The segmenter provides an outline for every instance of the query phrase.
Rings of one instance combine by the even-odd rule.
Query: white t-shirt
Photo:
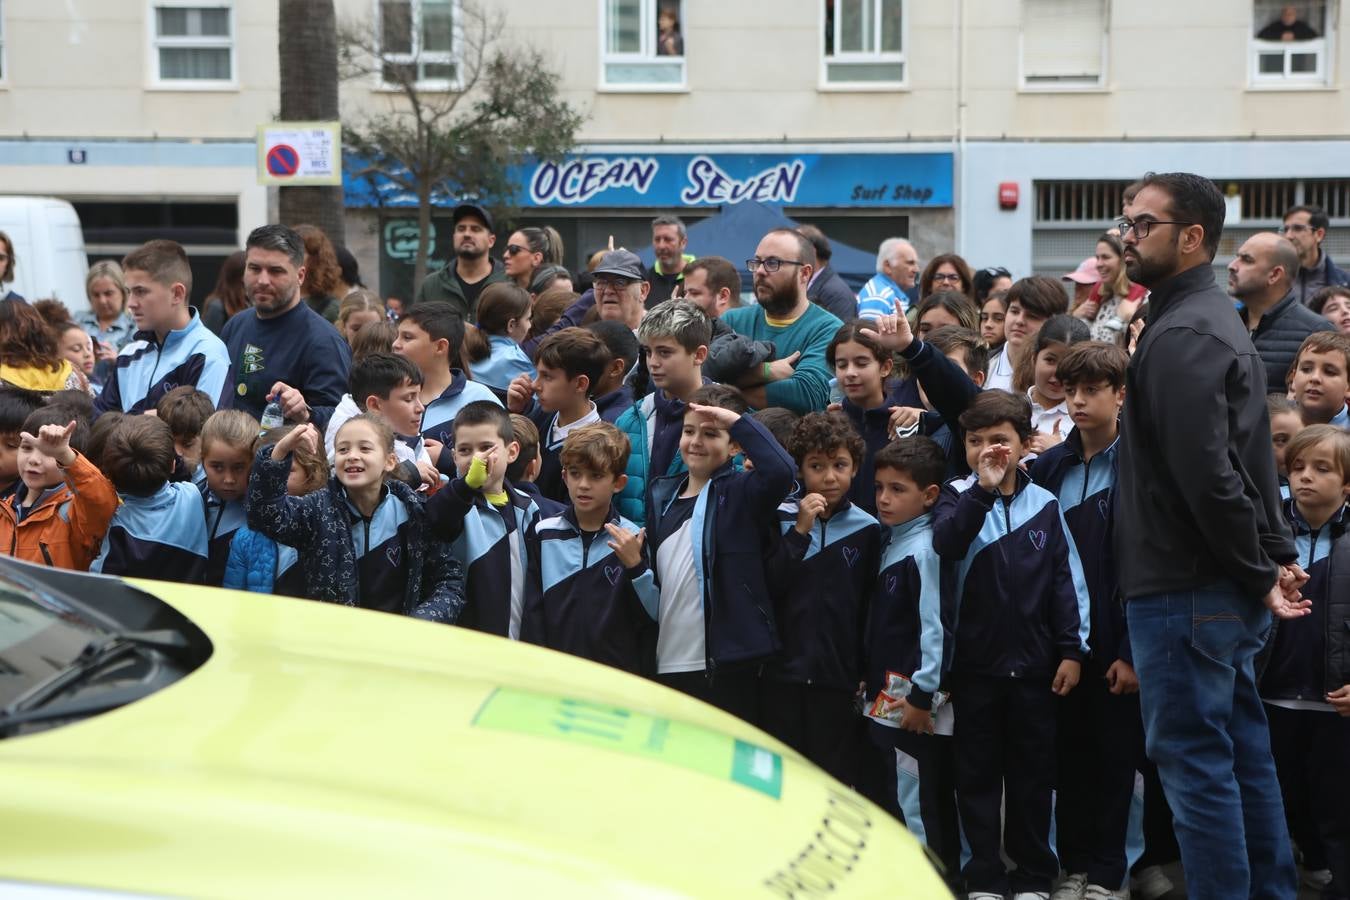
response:
[[[993,357],[989,358],[987,378],[984,385],[985,389],[996,389],[1011,391],[1014,372],[1014,368],[1008,354],[1009,345],[1005,342]]]
[[[1068,409],[1066,400],[1062,400],[1053,407],[1043,407],[1035,400],[1032,389],[1028,389],[1027,396],[1031,404],[1032,413],[1031,422],[1033,429],[1048,435],[1053,433],[1057,422],[1060,436],[1065,438],[1074,425]]]
[[[661,542],[656,552],[656,570],[660,583],[657,654],[657,670],[659,674],[701,671],[706,668],[705,624],[701,589],[694,563],[692,536],[693,519],[692,514],[672,533]]]
[[[561,443],[571,431],[587,425],[598,423],[602,421],[596,405],[592,402],[588,413],[573,422],[566,425],[558,425],[558,417],[556,413],[551,423],[549,441],[550,446]]]

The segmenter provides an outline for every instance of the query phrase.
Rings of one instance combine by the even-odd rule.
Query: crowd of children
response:
[[[165,392],[148,416],[109,410],[94,419],[87,396],[0,387],[0,544],[13,556],[43,565],[232,587],[380,610],[520,639],[645,676],[755,723],[904,820],[970,897],[1124,897],[1143,845],[1139,806],[1145,763],[1135,674],[1111,545],[1118,420],[1130,355],[1019,282],[1007,304],[1009,344],[992,358],[971,310],[937,307],[922,340],[902,315],[844,323],[826,351],[841,399],[803,417],[777,408],[751,412],[741,392],[704,377],[714,327],[694,303],[672,299],[650,309],[636,331],[565,326],[522,353],[530,322],[529,297],[509,284],[485,289],[478,318],[485,338],[466,377],[464,323],[442,302],[413,305],[390,334],[362,321],[347,393],[322,431],[311,424],[270,428],[188,386]],[[1350,541],[1344,504],[1350,492],[1350,337],[1328,331],[1307,338],[1289,375],[1289,396],[1269,400],[1274,449],[1315,615],[1282,624],[1271,636],[1258,673],[1291,830],[1310,870],[1326,870],[1327,896],[1344,896],[1350,870]],[[897,369],[905,373],[914,408],[895,403]]]

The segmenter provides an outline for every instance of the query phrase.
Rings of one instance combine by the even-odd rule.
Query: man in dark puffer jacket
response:
[[[1246,240],[1229,266],[1228,292],[1244,304],[1240,314],[1246,323],[1254,345],[1267,370],[1267,393],[1285,393],[1287,375],[1305,338],[1313,332],[1334,330],[1334,326],[1326,319],[1302,305],[1291,288],[1299,267],[1297,250],[1287,239],[1272,233],[1260,233]]]

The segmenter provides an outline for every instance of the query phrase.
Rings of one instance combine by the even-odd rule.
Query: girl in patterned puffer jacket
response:
[[[251,528],[299,552],[305,597],[449,623],[456,622],[464,605],[463,568],[450,554],[449,546],[431,539],[427,531],[424,502],[408,485],[387,478],[397,466],[393,432],[384,421],[367,413],[350,418],[339,430],[335,443],[335,473],[325,488],[305,496],[288,496],[287,483],[294,448],[302,445],[317,453],[323,437],[311,424],[298,427],[270,448],[260,448],[249,480],[248,523]]]

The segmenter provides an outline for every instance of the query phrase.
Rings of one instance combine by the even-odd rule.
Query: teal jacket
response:
[[[663,391],[655,390],[631,407],[616,420],[615,426],[629,437],[630,449],[626,472],[628,481],[614,502],[620,514],[640,527],[645,524],[648,481],[657,477],[685,472],[687,468],[678,451],[679,439],[683,424],[684,402],[666,398]],[[660,456],[671,453],[670,460],[663,471],[651,472],[654,446]]]

